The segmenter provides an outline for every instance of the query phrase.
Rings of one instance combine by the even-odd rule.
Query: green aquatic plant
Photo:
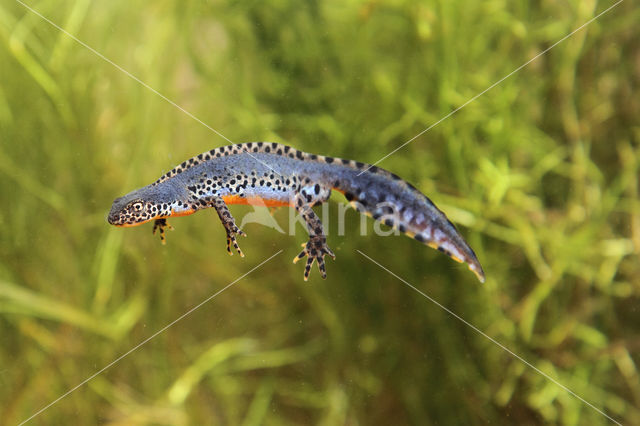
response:
[[[640,424],[640,379],[638,374],[640,205],[639,198],[640,128],[638,7],[624,1],[380,163],[428,194],[461,230],[485,268],[487,282],[482,286],[462,267],[403,237],[361,235],[358,213],[346,214],[345,236],[330,228],[328,241],[339,259],[328,264],[329,279],[301,282],[298,269],[290,267],[291,247],[306,240],[302,226],[294,238],[260,225],[246,225],[252,241],[244,259],[227,256],[217,218],[205,213],[171,223],[179,229],[165,247],[150,235],[151,228],[113,229],[105,217],[114,198],[149,182],[190,156],[229,143],[206,126],[235,142],[268,140],[327,155],[375,163],[615,3],[583,1],[529,3],[524,1],[194,2],[48,1],[23,2],[194,116],[188,115],[15,1],[0,4],[0,379],[0,417],[7,425],[20,423],[229,284],[233,285],[35,417],[31,423],[64,424],[71,418],[82,424],[346,424],[611,424],[608,419],[454,318],[359,254],[363,252],[622,424]],[[281,248],[284,252],[237,280]],[[283,224],[287,213],[276,211],[274,219]],[[252,209],[234,206],[236,218]]]

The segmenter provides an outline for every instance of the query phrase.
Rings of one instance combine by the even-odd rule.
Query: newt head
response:
[[[125,227],[136,226],[161,217],[161,206],[157,205],[153,202],[144,200],[138,190],[131,193],[115,199],[108,216],[108,222],[112,225]]]

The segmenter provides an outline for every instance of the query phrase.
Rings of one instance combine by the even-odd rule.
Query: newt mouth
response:
[[[107,218],[107,222],[112,225],[119,226],[119,215],[111,213],[110,212]]]
[[[110,221],[110,224],[118,227],[133,227],[141,225],[149,222],[158,218],[153,218],[155,219],[148,219],[143,221],[132,223],[111,223]]]
[[[107,222],[112,225],[119,227],[131,227],[140,225],[148,222],[159,217],[154,217],[142,219],[138,217],[134,216],[124,215],[118,212],[112,212],[108,215]]]

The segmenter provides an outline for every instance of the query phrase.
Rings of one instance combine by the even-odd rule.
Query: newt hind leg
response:
[[[312,185],[307,178],[294,196],[293,205],[305,222],[309,235],[309,239],[307,243],[301,245],[305,248],[293,259],[294,264],[306,256],[308,257],[305,267],[304,276],[304,280],[307,281],[314,261],[317,261],[318,267],[322,278],[326,279],[326,271],[325,267],[324,256],[328,255],[335,259],[335,255],[327,245],[323,229],[322,223],[311,207],[316,204],[327,201],[331,193],[331,188],[326,188],[318,184]]]
[[[304,280],[307,281],[314,261],[317,261],[318,267],[322,278],[326,280],[326,271],[324,259],[324,255],[328,255],[335,259],[335,255],[326,243],[326,237],[322,236],[311,236],[309,240],[306,244],[301,245],[305,248],[293,259],[293,263],[297,263],[301,259],[308,255],[304,273]]]

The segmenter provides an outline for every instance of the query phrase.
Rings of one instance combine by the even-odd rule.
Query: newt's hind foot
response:
[[[174,228],[170,225],[167,222],[165,218],[161,219],[157,219],[154,221],[154,225],[152,233],[155,235],[157,229],[159,231],[161,242],[164,246],[166,244],[165,231],[166,228],[173,230]]]
[[[305,244],[301,244],[304,248],[301,253],[296,256],[293,260],[293,264],[308,255],[304,273],[304,280],[307,282],[313,262],[317,260],[319,270],[323,279],[326,279],[326,274],[324,256],[328,255],[335,259],[335,255],[328,246],[326,242],[326,237],[322,236],[311,236],[309,241]]]

